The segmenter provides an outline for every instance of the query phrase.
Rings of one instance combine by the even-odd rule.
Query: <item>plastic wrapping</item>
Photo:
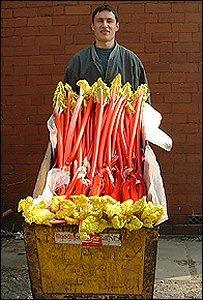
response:
[[[161,125],[162,116],[159,112],[155,110],[152,106],[147,103],[144,103],[144,105],[142,113],[142,123],[144,139],[162,148],[167,151],[170,151],[172,147],[172,140],[163,130],[159,129],[160,123]]]
[[[152,201],[153,204],[158,205],[162,205],[165,209],[166,213],[163,217],[156,225],[158,225],[167,220],[168,220],[167,207],[167,203],[166,198],[165,191],[162,178],[161,173],[160,167],[153,150],[148,143],[145,148],[144,174],[143,177],[147,187],[148,195],[147,194],[148,199]]]

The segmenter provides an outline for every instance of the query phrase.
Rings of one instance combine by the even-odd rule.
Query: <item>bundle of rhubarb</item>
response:
[[[79,96],[75,93],[70,85],[59,82],[56,89],[53,100],[54,110],[52,116],[57,133],[57,141],[54,150],[54,159],[53,170],[57,170],[57,175],[61,172],[63,179],[52,187],[53,197],[49,203],[44,199],[34,199],[30,197],[21,200],[19,204],[19,211],[22,211],[27,222],[32,223],[52,225],[57,220],[62,220],[69,224],[78,224],[82,239],[88,239],[89,235],[100,232],[107,228],[126,228],[130,230],[138,229],[143,226],[152,228],[162,217],[165,209],[160,205],[155,205],[147,199],[147,191],[143,176],[144,151],[145,143],[142,133],[142,110],[145,102],[149,96],[147,84],[139,86],[134,92],[129,82],[122,86],[122,79],[119,73],[114,79],[109,87],[99,78],[91,87],[85,79],[77,82],[80,89]]]
[[[121,76],[117,75],[109,88],[100,78],[90,87],[87,81],[81,80],[77,83],[80,87],[80,95],[77,97],[68,84],[64,86],[62,82],[59,83],[54,97],[54,117],[57,130],[57,149],[55,159],[55,167],[69,172],[69,181],[54,192],[59,195],[66,195],[67,199],[72,195],[83,194],[87,196],[95,196],[110,195],[115,199],[122,202],[128,199],[137,201],[146,195],[146,188],[142,177],[144,156],[143,145],[141,130],[141,116],[142,106],[149,93],[146,85],[140,86],[134,94],[131,87],[127,82],[122,88],[121,83]]]

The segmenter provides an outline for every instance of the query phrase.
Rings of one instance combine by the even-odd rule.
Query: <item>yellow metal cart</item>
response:
[[[51,226],[30,224],[24,223],[24,238],[32,292],[34,299],[153,299],[154,280],[155,274],[157,245],[158,237],[158,229],[142,229],[135,231],[108,229],[103,232],[101,236],[106,239],[106,244],[96,247],[84,247],[77,237],[78,231],[78,227],[69,225],[61,224]],[[45,184],[45,180],[47,173],[50,168],[51,156],[51,149],[49,144],[39,172],[33,196],[35,197],[41,193]]]

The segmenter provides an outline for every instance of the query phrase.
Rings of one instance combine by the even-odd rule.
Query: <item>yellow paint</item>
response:
[[[60,294],[60,293],[81,294],[126,294],[131,295],[141,294],[143,289],[144,256],[145,248],[145,242],[146,236],[145,231],[140,230],[130,232],[121,230],[117,231],[109,229],[106,233],[121,233],[122,237],[122,246],[103,246],[102,248],[90,249],[83,249],[81,245],[59,244],[55,244],[55,233],[59,231],[71,231],[74,226],[35,226],[39,264],[40,268],[43,293]]]

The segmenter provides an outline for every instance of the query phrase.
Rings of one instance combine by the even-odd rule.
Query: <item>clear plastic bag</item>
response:
[[[163,217],[156,225],[158,225],[167,220],[168,220],[167,208],[167,204],[164,186],[161,174],[161,172],[159,164],[157,160],[154,152],[152,148],[147,144],[145,148],[144,174],[143,177],[147,187],[148,194],[148,198],[153,204],[158,205],[162,205],[165,209],[165,214]]]
[[[50,203],[53,196],[54,194],[55,196],[55,190],[60,187],[69,183],[70,181],[70,176],[69,172],[56,168],[53,168],[48,172],[47,177],[45,187],[41,196],[44,199],[49,203]]]
[[[47,123],[48,131],[49,129],[50,140],[52,148],[52,152],[54,155],[57,145],[57,130],[54,119],[54,114],[52,114],[48,120]]]
[[[170,151],[172,147],[172,140],[170,136],[166,134],[163,130],[159,129],[160,123],[161,125],[162,116],[159,112],[155,110],[152,106],[147,103],[144,103],[144,106],[142,112],[142,120],[143,136],[145,140],[150,142],[162,148],[167,151]]]

